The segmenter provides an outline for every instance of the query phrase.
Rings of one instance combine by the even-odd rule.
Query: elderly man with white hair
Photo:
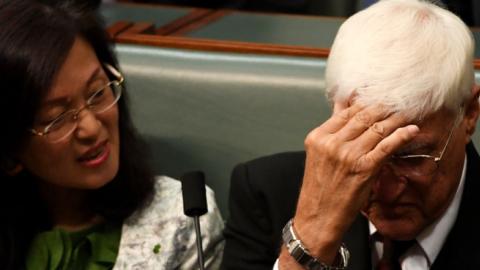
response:
[[[473,60],[474,42],[469,29],[453,14],[429,2],[417,0],[383,0],[345,20],[338,33],[328,60],[326,74],[326,92],[333,108],[333,114],[327,121],[310,132],[305,140],[305,152],[279,154],[254,160],[237,166],[232,177],[230,207],[231,214],[225,232],[226,242],[223,269],[343,269],[401,269],[405,270],[480,269],[480,223],[477,210],[480,205],[480,159],[471,141],[479,113],[479,89],[474,82]]]

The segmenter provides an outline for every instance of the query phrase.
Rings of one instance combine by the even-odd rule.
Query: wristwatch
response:
[[[300,239],[298,239],[294,231],[293,226],[293,219],[290,219],[283,229],[282,234],[283,241],[287,248],[290,254],[298,263],[304,267],[309,270],[344,270],[348,265],[350,254],[348,250],[342,242],[342,244],[338,252],[335,265],[328,265],[320,261],[311,255],[307,248],[303,244]]]

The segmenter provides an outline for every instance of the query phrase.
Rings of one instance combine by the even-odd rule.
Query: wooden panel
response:
[[[204,27],[209,24],[220,19],[226,15],[227,15],[232,11],[224,10],[210,10],[210,12],[203,17],[198,20],[191,23],[181,28],[176,31],[171,33],[171,35],[180,36],[184,35],[188,33]]]
[[[155,33],[155,27],[153,23],[145,22],[138,22],[133,24],[129,27],[129,28],[118,34],[117,36],[120,35],[128,34],[133,35],[137,34],[150,35],[154,35]]]
[[[312,48],[308,47],[266,44],[261,44],[244,42],[228,41],[222,41],[202,39],[195,39],[183,37],[151,35],[147,34],[132,33],[131,31],[127,30],[116,36],[115,41],[121,43],[149,45],[164,47],[212,51],[220,51],[244,53],[256,53],[276,55],[306,56],[315,57],[320,57],[324,58],[328,56],[329,49],[323,48]]]
[[[186,15],[179,18],[155,30],[156,34],[161,35],[170,35],[186,27],[200,20],[205,17],[214,12],[214,11],[207,9],[196,9]]]
[[[181,8],[169,6],[159,5],[134,4],[116,3],[103,3],[98,10],[107,25],[113,26],[117,21],[136,22],[147,22],[152,23],[158,27],[164,26],[189,15],[195,10],[192,8]]]
[[[117,35],[121,32],[131,27],[133,24],[132,22],[122,21],[118,21],[108,27],[107,28],[107,32],[112,40],[113,39],[114,39],[116,35]]]
[[[326,58],[331,50],[326,46],[321,46],[297,44],[289,45],[250,41],[247,42],[242,40],[237,41],[206,38],[191,36],[184,36],[199,30],[200,30],[232,13],[240,13],[229,10],[214,10],[197,8],[185,15],[155,29],[155,25],[150,22],[136,22],[118,21],[107,28],[108,33],[116,42],[123,43],[146,45],[197,50],[234,52],[241,53],[252,53],[276,55],[304,56]],[[472,28],[473,35],[477,39],[480,35],[480,28]],[[474,65],[475,69],[480,69],[480,58],[474,60]],[[288,16],[294,18],[314,19],[311,16]],[[476,52],[476,57],[479,57],[480,52]],[[339,18],[328,18],[339,21]],[[272,16],[286,16],[284,15],[276,15],[270,14]],[[249,14],[246,12],[240,12],[243,14]],[[269,14],[262,15],[268,16]]]
[[[237,41],[256,43],[277,44],[295,46],[302,46],[318,48],[329,48],[331,45],[338,30],[344,19],[308,16],[271,15],[260,13],[236,12],[232,12],[218,20],[186,34],[189,38],[194,38]]]
[[[194,38],[171,36],[162,36],[153,34],[153,24],[143,23],[136,23],[128,29],[116,35],[115,41],[120,43],[148,45],[163,47],[177,48],[197,50],[218,51],[244,53],[255,53],[275,55],[285,55],[296,56],[317,57],[324,58],[328,57],[330,48],[316,48],[312,47],[296,46],[269,44],[231,41],[224,41]],[[480,59],[474,59],[474,65],[475,69],[480,69]]]
[[[475,59],[474,62],[474,68],[476,69],[480,69],[480,59]]]

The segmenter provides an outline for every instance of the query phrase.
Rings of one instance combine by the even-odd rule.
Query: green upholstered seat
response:
[[[167,49],[154,47],[127,45],[117,45],[116,49],[119,55],[122,70],[126,76],[128,91],[131,98],[134,120],[140,132],[150,145],[156,172],[178,177],[185,171],[199,169],[205,171],[208,185],[214,189],[221,210],[225,218],[227,214],[227,203],[230,172],[235,164],[260,156],[283,151],[302,150],[304,137],[314,127],[329,117],[330,110],[323,93],[325,59],[220,53]],[[480,145],[479,131],[474,140]]]
[[[157,28],[187,14],[193,10],[193,8],[179,8],[164,6],[157,6],[134,4],[129,4],[115,3],[113,4],[103,4],[100,8],[100,12],[104,18],[107,26],[119,21],[145,22],[154,23]]]
[[[218,40],[227,40],[284,45],[292,45],[323,48],[330,48],[336,33],[344,18],[304,16],[278,15],[258,14],[254,13],[236,12],[227,15],[222,18],[194,31],[186,34],[190,37],[211,39]]]
[[[206,172],[208,185],[214,189],[222,212],[227,214],[227,202],[230,173],[235,164],[263,155],[284,151],[303,149],[303,140],[308,131],[324,120],[329,114],[329,108],[322,92],[325,61],[320,59],[199,52],[130,45],[117,45],[122,70],[125,74],[134,114],[134,120],[139,130],[146,138],[151,147],[156,172],[178,177],[187,170],[200,169]]]

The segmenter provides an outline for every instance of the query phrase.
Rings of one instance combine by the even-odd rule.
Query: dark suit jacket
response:
[[[229,204],[230,216],[227,221],[225,232],[226,243],[222,267],[229,270],[238,269],[271,269],[278,255],[281,244],[281,232],[283,227],[289,219],[293,217],[303,177],[305,152],[291,152],[260,158],[237,166],[233,171],[230,192],[230,199]],[[463,196],[456,221],[431,269],[435,270],[448,269],[480,269],[480,220],[476,209],[480,209],[480,158],[471,143],[467,147],[467,170]],[[344,242],[350,251],[351,257],[349,269],[360,270],[371,270],[371,254],[369,244],[368,220],[360,214],[344,238]]]

